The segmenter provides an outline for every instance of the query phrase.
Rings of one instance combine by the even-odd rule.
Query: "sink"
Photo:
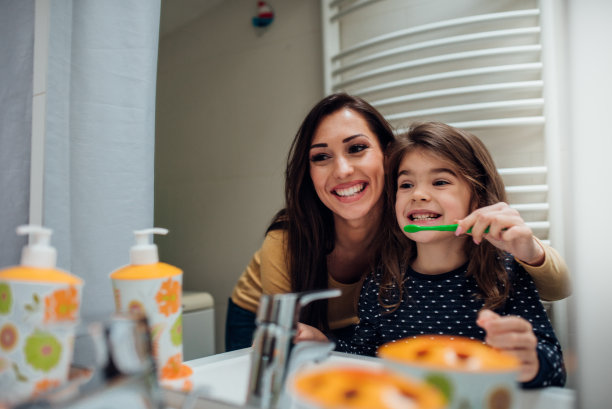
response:
[[[184,362],[194,370],[193,377],[194,390],[200,389],[204,397],[238,406],[245,406],[246,394],[249,379],[251,347],[239,350]],[[359,362],[365,365],[382,366],[378,359],[333,352],[326,362],[350,363]]]
[[[193,379],[194,391],[199,390],[202,396],[219,404],[213,408],[225,409],[232,407],[245,407],[246,393],[249,379],[251,347],[239,350],[215,355],[185,362],[194,370]],[[547,409],[553,407],[559,409],[573,409],[575,405],[575,390],[553,387],[533,390],[520,390],[518,407],[522,409]],[[348,363],[380,367],[383,366],[381,359],[333,352],[326,362],[339,363]],[[212,409],[211,402],[202,406]]]

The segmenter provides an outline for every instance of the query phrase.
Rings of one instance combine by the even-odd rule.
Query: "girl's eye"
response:
[[[409,182],[401,182],[398,184],[398,188],[401,189],[409,189],[414,186],[413,185],[413,184]]]
[[[441,186],[450,184],[450,182],[445,180],[438,180],[433,183],[434,186]]]
[[[328,155],[324,153],[319,153],[312,156],[311,156],[310,160],[313,162],[319,162],[325,160],[329,158],[329,155]]]
[[[351,145],[348,150],[349,153],[357,153],[362,151],[368,148],[368,146],[364,144],[354,144],[356,145]]]

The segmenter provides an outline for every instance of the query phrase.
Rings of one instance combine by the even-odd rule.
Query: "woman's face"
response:
[[[398,170],[396,201],[395,206],[397,221],[402,230],[405,225],[412,224],[426,226],[457,223],[456,221],[465,217],[470,213],[470,200],[471,196],[469,184],[464,178],[459,175],[455,167],[447,161],[423,149],[417,149],[404,156]],[[404,233],[411,239],[418,243],[432,242],[441,239],[455,238],[453,232],[424,231],[416,233]]]
[[[348,220],[357,220],[368,216],[380,204],[384,183],[384,155],[377,137],[369,128],[366,122],[360,114],[346,107],[322,119],[312,139],[309,155],[310,163],[310,175],[319,198],[336,216]]]

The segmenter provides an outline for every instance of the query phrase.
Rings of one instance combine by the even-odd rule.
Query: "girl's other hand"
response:
[[[496,204],[477,209],[462,220],[457,221],[458,225],[455,235],[461,235],[471,227],[472,240],[479,245],[484,238],[496,247],[511,254],[518,259],[532,266],[539,266],[544,262],[545,252],[533,236],[531,229],[527,226],[517,210],[510,207],[507,203],[501,202]],[[489,227],[489,233],[484,232]]]
[[[293,342],[296,343],[306,341],[313,341],[328,342],[328,339],[321,331],[314,327],[298,322],[297,327],[296,335],[294,337]]]
[[[523,318],[518,316],[501,316],[490,310],[483,310],[479,313],[476,323],[485,330],[486,334],[485,342],[491,346],[509,353],[515,356],[520,362],[520,370],[518,378],[519,382],[526,382],[530,381],[537,375],[539,368],[539,362],[536,349],[537,345],[537,338],[533,332],[531,324]]]

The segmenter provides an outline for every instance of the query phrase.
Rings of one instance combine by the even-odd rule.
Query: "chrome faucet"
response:
[[[289,368],[297,368],[298,354],[310,356],[307,350],[329,354],[334,347],[334,343],[307,342],[301,347],[292,349],[292,341],[295,335],[301,308],[313,301],[340,296],[341,292],[337,289],[292,293],[261,296],[257,317],[257,328],[255,332],[251,355],[251,368],[246,402],[249,407],[270,409],[278,406],[283,388],[283,384],[288,374]]]

